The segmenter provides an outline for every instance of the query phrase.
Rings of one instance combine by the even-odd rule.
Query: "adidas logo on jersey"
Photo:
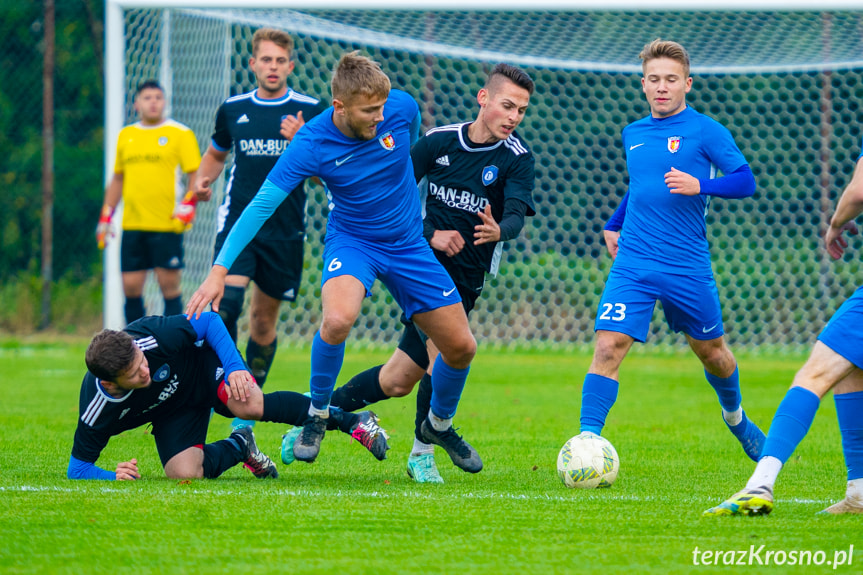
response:
[[[237,120],[237,124],[246,123],[251,122],[246,114],[244,114]]]
[[[450,161],[449,163],[448,154],[443,156],[436,159],[436,164],[443,166],[450,166]]]

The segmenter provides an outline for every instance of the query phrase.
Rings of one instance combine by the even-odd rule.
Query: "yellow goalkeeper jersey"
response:
[[[201,160],[200,152],[194,133],[185,125],[169,119],[156,126],[146,126],[139,122],[123,128],[119,134],[114,171],[123,175],[123,207],[122,229],[127,230],[168,232],[176,232],[177,228],[172,217],[178,197],[182,197],[181,174],[197,171]]]

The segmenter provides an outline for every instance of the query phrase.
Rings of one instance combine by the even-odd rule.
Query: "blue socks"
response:
[[[445,363],[439,354],[435,361],[432,373],[432,386],[431,411],[441,419],[452,419],[456,412],[460,398],[464,389],[470,368],[458,369],[452,367]]]
[[[720,404],[725,411],[730,412],[736,411],[741,406],[741,395],[739,381],[739,371],[736,365],[734,371],[728,378],[723,378],[710,374],[705,369],[705,376],[707,380],[714,389],[718,397]]]
[[[841,432],[843,452],[845,459],[849,481],[863,478],[863,391],[834,396],[839,426]]]
[[[336,380],[343,363],[345,346],[344,342],[338,345],[331,345],[322,340],[320,333],[316,332],[312,345],[311,356],[311,366],[310,389],[312,406],[316,409],[321,410],[326,409],[329,405]]]
[[[762,452],[761,457],[771,456],[779,460],[784,464],[808,432],[821,401],[816,394],[802,387],[792,387],[786,394],[773,418]]]
[[[619,383],[612,379],[589,372],[585,377],[582,392],[582,401],[580,421],[580,431],[585,432],[590,432],[600,435],[611,407],[617,399]]]

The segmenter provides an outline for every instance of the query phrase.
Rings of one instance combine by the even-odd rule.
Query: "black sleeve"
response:
[[[433,155],[431,147],[431,139],[427,136],[423,136],[414,144],[411,150],[411,156],[416,182],[420,182],[428,172],[429,161],[433,162]]]
[[[192,325],[184,315],[177,315],[173,316],[146,316],[130,324],[125,330],[143,345],[142,350],[149,354],[156,354],[171,357],[188,351],[198,339],[197,333]],[[148,338],[156,340],[152,343],[148,343]]]
[[[525,202],[518,198],[507,198],[504,203],[504,209],[502,218],[499,223],[500,229],[500,241],[507,241],[516,238],[520,233],[524,226],[525,216],[529,209],[529,207]]]
[[[216,115],[215,126],[214,132],[211,138],[215,147],[222,151],[230,151],[233,144],[233,139],[229,130],[229,125],[224,102],[219,108]]]
[[[525,215],[530,216],[535,215],[535,207],[533,195],[533,191],[535,187],[535,158],[531,152],[520,157],[508,175],[506,181],[504,189],[504,203],[506,212],[506,206],[511,199],[519,200],[527,205]]]

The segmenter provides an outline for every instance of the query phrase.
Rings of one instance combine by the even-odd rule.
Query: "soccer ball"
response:
[[[570,488],[592,489],[598,487],[610,487],[617,477],[619,469],[619,458],[614,446],[604,438],[589,432],[585,432],[570,439],[564,444],[559,453],[557,461],[558,474],[565,485]]]

